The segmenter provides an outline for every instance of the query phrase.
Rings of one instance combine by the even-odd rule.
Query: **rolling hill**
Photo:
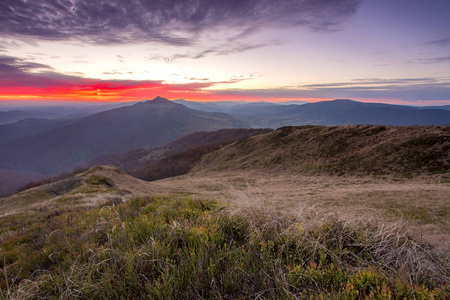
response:
[[[169,143],[163,147],[159,147],[147,150],[143,149],[134,150],[126,153],[116,154],[107,154],[96,157],[85,163],[80,167],[87,168],[99,165],[112,165],[118,167],[127,172],[139,169],[146,168],[148,164],[152,164],[157,161],[176,154],[179,155],[196,149],[202,151],[206,151],[210,152],[221,148],[231,143],[237,142],[254,135],[270,132],[270,129],[220,129],[220,130],[208,132],[202,131],[189,134]]]
[[[8,124],[0,125],[0,145],[15,139],[31,136],[42,133],[62,127],[66,126],[74,122],[74,120],[66,119],[50,119],[32,118],[28,118],[17,122]]]
[[[0,111],[0,124],[8,124],[16,122],[25,119],[30,118],[37,117],[37,115],[33,113],[25,111],[19,110],[12,110],[8,111]]]
[[[198,131],[210,131],[225,128],[240,128],[247,127],[243,122],[235,120],[227,114],[206,112],[193,110],[165,99],[158,97],[153,100],[98,113],[76,121],[72,124],[41,133],[21,138],[2,144],[0,151],[0,168],[15,170],[26,170],[48,175],[57,174],[70,169],[96,156],[109,153],[120,153],[142,148],[149,148],[161,146],[184,135]]]
[[[38,181],[43,179],[45,177],[42,175],[37,173],[26,171],[14,170],[10,170],[0,169],[0,198],[13,194],[19,187],[32,181]]]
[[[315,126],[284,127],[269,133],[248,138],[242,142],[230,145],[220,150],[205,156],[194,168],[194,172],[233,170],[281,170],[304,173],[317,174],[321,173],[332,174],[399,174],[409,176],[430,173],[450,173],[450,126],[413,126],[409,127],[389,126],[357,125],[348,125],[335,127]]]
[[[412,178],[408,175],[450,172],[450,126],[415,126],[409,127],[357,125],[335,127],[315,126],[287,127],[250,137],[204,156],[194,171],[184,176],[149,182],[137,179],[112,166],[98,166],[44,185],[26,190],[0,200],[0,266],[5,276],[0,276],[0,298],[23,298],[56,299],[66,295],[77,298],[136,298],[175,299],[222,298],[227,299],[250,298],[264,294],[273,299],[297,298],[304,299],[448,299],[450,282],[448,230],[448,175]],[[168,145],[163,151],[179,151],[197,144],[207,145],[256,130],[222,130],[211,133],[194,133]],[[382,173],[404,175],[403,179],[369,175]],[[161,169],[171,161],[159,160]],[[142,150],[145,155],[158,154]]]

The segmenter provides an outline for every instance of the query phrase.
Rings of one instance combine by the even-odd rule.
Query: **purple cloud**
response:
[[[191,45],[198,34],[220,26],[225,27],[238,28],[245,35],[260,27],[294,26],[301,25],[316,30],[324,31],[335,30],[338,25],[356,12],[362,0],[232,0],[225,1],[209,0],[100,0],[93,1],[85,0],[74,1],[64,0],[1,0],[0,5],[0,33],[6,36],[16,36],[32,37],[48,40],[80,40],[96,44],[115,44],[140,41],[155,41],[175,45]]]
[[[158,55],[154,55],[148,58],[148,60],[160,60],[169,63],[179,59],[185,59],[183,58],[194,59],[199,59],[204,57],[208,55],[224,56],[236,53],[240,53],[255,49],[261,48],[269,46],[282,44],[280,41],[272,41],[256,44],[252,44],[250,43],[245,45],[240,43],[230,44],[225,44],[215,47],[211,47],[195,53],[191,53],[175,54],[171,56]]]

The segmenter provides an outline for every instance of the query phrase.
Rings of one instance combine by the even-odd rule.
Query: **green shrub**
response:
[[[86,180],[86,183],[93,185],[103,185],[109,187],[114,187],[116,186],[114,182],[110,179],[106,177],[95,175],[91,176]]]

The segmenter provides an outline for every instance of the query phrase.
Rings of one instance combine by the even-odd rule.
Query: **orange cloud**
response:
[[[70,76],[50,72],[42,73],[33,73],[14,70],[15,71],[0,79],[0,100],[60,100],[73,101],[131,101],[152,98],[158,95],[170,99],[177,99],[181,98],[195,101],[238,100],[244,100],[257,101],[262,100],[266,97],[261,97],[249,95],[223,95],[210,89],[206,89],[218,84],[233,84],[240,80],[234,80],[218,82],[211,82],[205,81],[182,84],[170,84],[163,81],[144,81],[122,80],[100,80]]]

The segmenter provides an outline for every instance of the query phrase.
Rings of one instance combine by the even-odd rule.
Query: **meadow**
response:
[[[343,220],[313,209],[305,209],[295,216],[277,213],[246,205],[236,206],[209,200],[197,200],[187,197],[152,196],[148,197],[136,197],[124,204],[119,197],[94,207],[67,204],[57,209],[42,209],[1,217],[0,222],[1,266],[0,286],[2,299],[106,299],[132,299],[139,298],[162,299],[370,299],[446,299],[448,295],[448,262],[417,242],[404,231],[400,223],[390,224],[359,220]]]

